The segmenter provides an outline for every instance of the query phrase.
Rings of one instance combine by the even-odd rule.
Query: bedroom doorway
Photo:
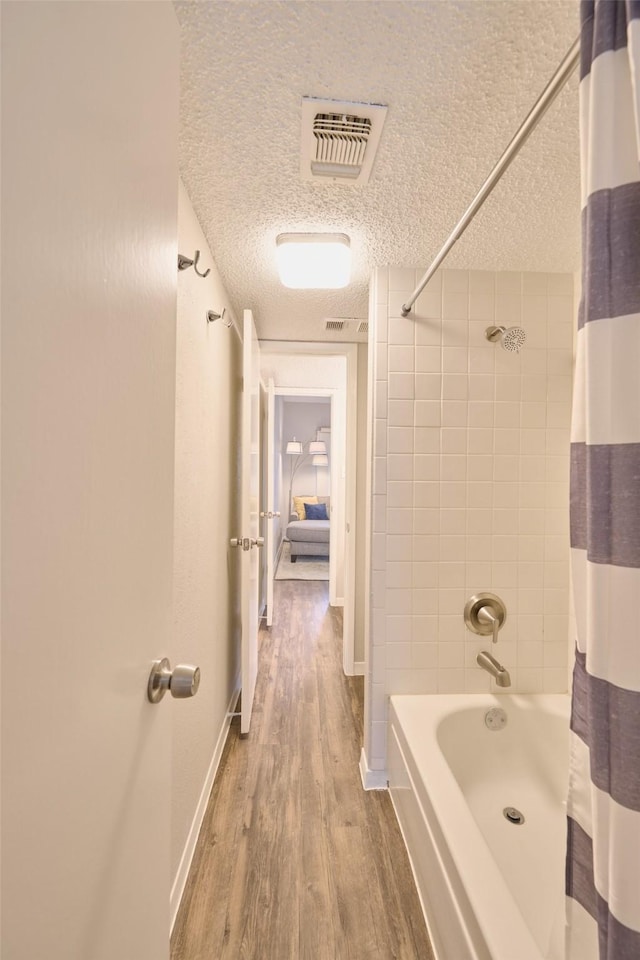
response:
[[[329,581],[330,603],[335,607],[337,597],[343,595],[339,582],[344,575],[338,564],[337,533],[343,497],[341,478],[333,476],[334,458],[342,459],[332,443],[332,408],[334,404],[332,394],[291,394],[287,391],[275,395],[275,422],[281,429],[274,436],[274,461],[281,473],[282,479],[279,503],[281,518],[276,579],[306,580],[317,579]]]
[[[264,554],[264,616],[268,617],[267,596],[273,596],[266,570],[268,555],[274,550],[273,568],[289,548],[286,536],[294,496],[318,500],[326,505],[329,522],[329,604],[343,608],[343,659],[345,674],[361,673],[364,664],[354,662],[356,449],[355,403],[350,401],[355,397],[356,357],[348,355],[350,346],[342,353],[315,351],[319,344],[268,343],[262,342],[262,380],[264,392],[263,481],[265,512],[281,515],[265,521],[265,531],[269,526],[273,532]],[[309,449],[310,442],[325,444],[327,462],[312,463],[314,455]],[[303,451],[287,454],[287,445],[295,439]],[[271,389],[274,396],[272,415],[268,416]],[[303,547],[310,559],[312,547]],[[272,499],[266,498],[270,486]]]

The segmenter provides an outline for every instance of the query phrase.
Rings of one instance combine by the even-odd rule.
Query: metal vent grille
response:
[[[370,176],[381,135],[387,109],[384,105],[303,97],[301,107],[301,144],[300,173],[303,180],[341,183],[345,186],[361,186],[367,183]]]
[[[358,323],[357,332],[361,334],[368,334],[369,330],[369,321],[363,320]]]
[[[313,133],[316,144],[315,157],[310,165],[315,176],[336,176],[357,178],[361,171],[369,138],[371,133],[372,123],[370,119],[347,114],[317,113],[313,123]]]
[[[344,329],[345,320],[334,319],[332,320],[327,320],[326,323],[325,329],[329,331],[340,331]]]

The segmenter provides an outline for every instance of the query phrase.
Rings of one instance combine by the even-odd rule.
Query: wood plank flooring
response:
[[[363,679],[344,677],[341,664],[342,611],[328,606],[327,582],[280,581],[275,583],[274,624],[260,631],[260,663],[251,730],[248,738],[240,739],[238,720],[233,722],[210,799],[194,860],[172,939],[171,960],[432,960],[432,953],[406,853],[388,795],[383,791],[364,792],[358,771],[363,719]]]

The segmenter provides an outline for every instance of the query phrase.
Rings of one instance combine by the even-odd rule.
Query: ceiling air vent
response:
[[[361,334],[368,334],[369,330],[369,322],[366,320],[361,320],[358,325],[357,332]]]
[[[306,180],[328,180],[349,185],[365,185],[369,178],[387,110],[387,106],[351,102],[302,98],[301,179]]]
[[[344,329],[345,321],[342,319],[326,319],[325,329],[328,331],[341,331]]]

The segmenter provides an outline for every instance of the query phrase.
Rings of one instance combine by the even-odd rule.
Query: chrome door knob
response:
[[[250,550],[252,542],[249,538],[237,537],[239,538],[230,538],[230,546],[236,548],[240,548],[246,551]]]
[[[153,662],[148,684],[147,693],[150,703],[156,703],[160,701],[168,690],[174,698],[187,698],[195,696],[199,688],[200,680],[200,668],[196,666],[187,664],[178,665],[172,672],[170,662],[166,657]]]
[[[179,699],[193,697],[198,691],[200,683],[200,668],[196,666],[188,664],[181,664],[176,666],[172,672],[169,687],[172,696]]]
[[[257,538],[232,538],[229,544],[233,547],[240,547],[245,551],[249,551],[254,546],[262,547],[264,544],[264,539],[262,536]]]

